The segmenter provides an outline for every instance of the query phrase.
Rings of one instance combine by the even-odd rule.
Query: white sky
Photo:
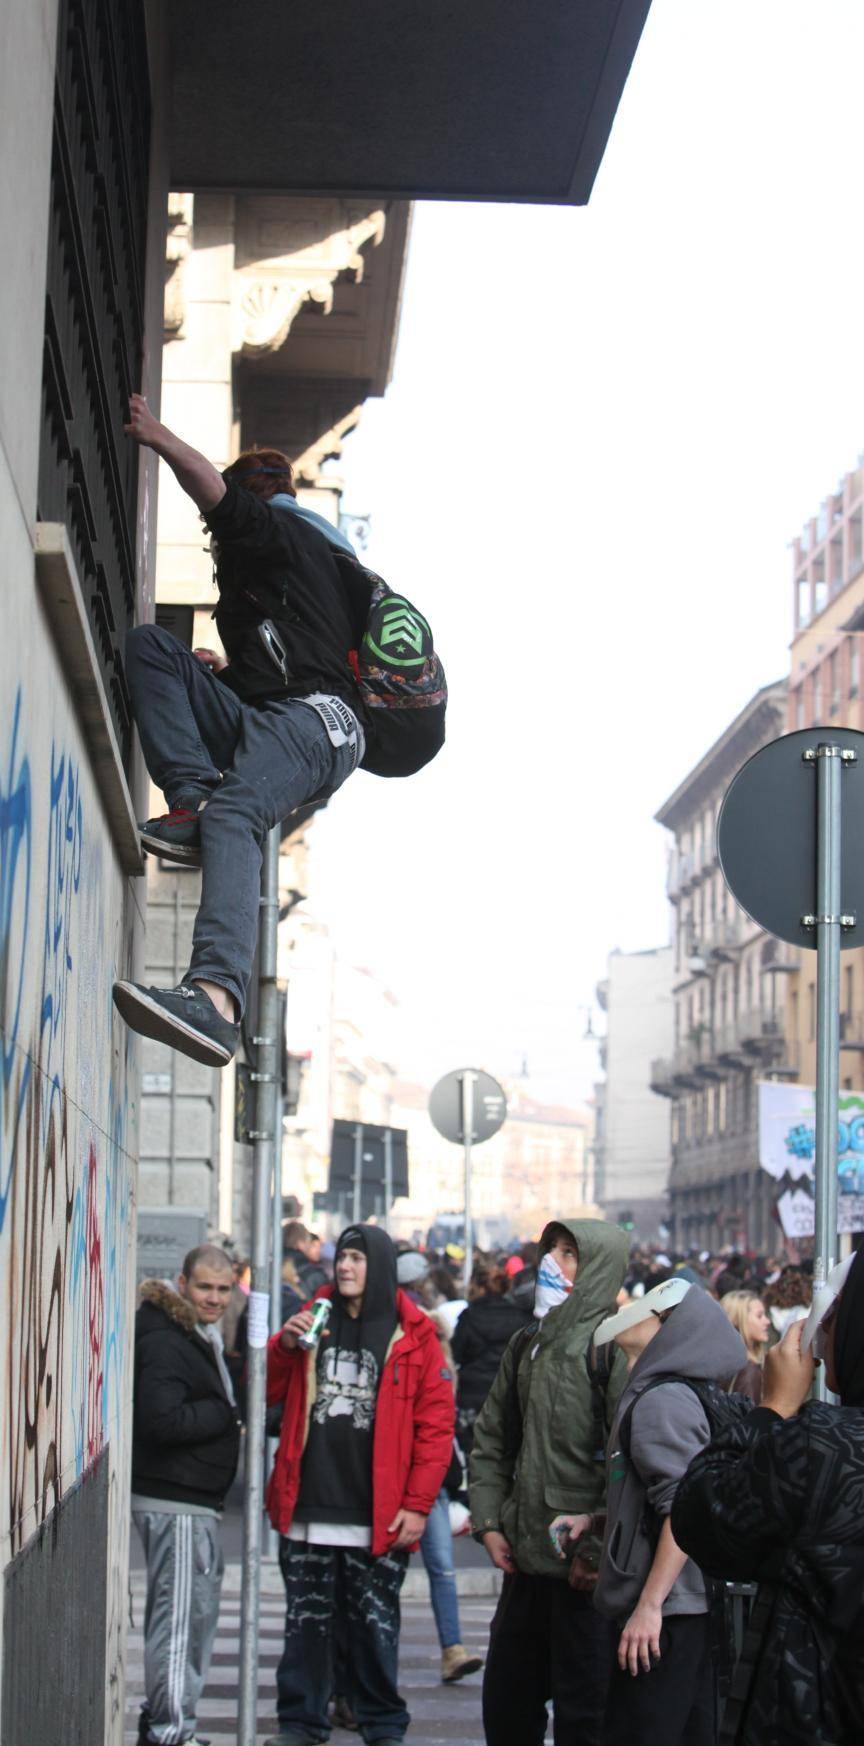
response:
[[[553,1100],[580,1101],[596,1075],[596,1051],[582,1042],[585,1012],[610,948],[636,949],[666,942],[665,837],[651,815],[756,688],[787,671],[792,604],[788,542],[864,448],[861,71],[864,66],[864,3],[851,0],[655,0],[588,209],[431,205],[417,207],[394,380],[384,401],[370,402],[344,453],[345,509],[374,517],[369,561],[429,615],[451,684],[448,745],[428,771],[402,784],[355,776],[314,829],[314,909],[330,921],[342,951],[388,980],[402,1003],[403,1070],[429,1078],[464,1064],[510,1075],[527,1055],[535,1092]]]

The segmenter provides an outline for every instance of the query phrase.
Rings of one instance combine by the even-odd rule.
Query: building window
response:
[[[823,708],[823,688],[822,671],[821,667],[814,672],[812,680],[812,703],[814,724],[818,725],[822,720]]]
[[[810,1042],[815,1039],[816,1031],[816,990],[815,983],[810,982],[807,990],[808,1004],[808,1033]]]
[[[54,141],[47,246],[47,271],[37,514],[40,521],[65,524],[121,755],[127,762],[131,749],[131,708],[123,665],[123,644],[135,610],[135,536],[138,490],[138,449],[123,437],[123,409],[131,387],[140,384],[143,349],[144,245],[147,224],[150,94],[143,8],[128,3],[104,6],[61,0],[58,13]]]
[[[830,655],[828,664],[829,676],[830,713],[834,715],[839,711],[840,700],[839,666],[838,653],[835,649]]]
[[[725,1081],[719,1084],[717,1099],[717,1130],[719,1134],[725,1134],[727,1125],[727,1086]]]
[[[857,637],[851,637],[849,644],[849,698],[858,697],[860,685],[860,644]]]
[[[799,686],[795,694],[795,727],[800,730],[805,726],[805,707],[804,686]]]
[[[805,628],[811,620],[811,599],[809,578],[806,574],[799,578],[797,586],[797,625],[799,629]]]
[[[853,1012],[854,971],[852,965],[845,965],[844,970],[844,993],[843,1010],[847,1017],[851,1017]]]

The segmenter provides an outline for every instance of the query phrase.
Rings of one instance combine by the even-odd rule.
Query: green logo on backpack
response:
[[[371,616],[364,640],[366,645],[378,659],[387,665],[400,668],[421,666],[427,659],[432,647],[431,629],[424,618],[406,600],[390,595]]]

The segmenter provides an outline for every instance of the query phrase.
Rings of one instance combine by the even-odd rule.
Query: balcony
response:
[[[668,1058],[659,1058],[651,1062],[649,1081],[650,1088],[655,1094],[673,1099],[679,1095],[679,1087],[675,1077],[672,1060]]]
[[[841,1013],[839,1017],[840,1033],[840,1049],[849,1052],[859,1052],[864,1053],[864,1014],[853,1014]]]

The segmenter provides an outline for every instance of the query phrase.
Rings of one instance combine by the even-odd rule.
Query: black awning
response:
[[[588,200],[651,0],[390,0],[328,0],[328,4],[302,6],[287,0],[256,0],[255,6],[238,6],[235,0],[172,0],[168,10],[173,48],[171,179],[173,187],[355,193],[362,196],[582,204]]]

